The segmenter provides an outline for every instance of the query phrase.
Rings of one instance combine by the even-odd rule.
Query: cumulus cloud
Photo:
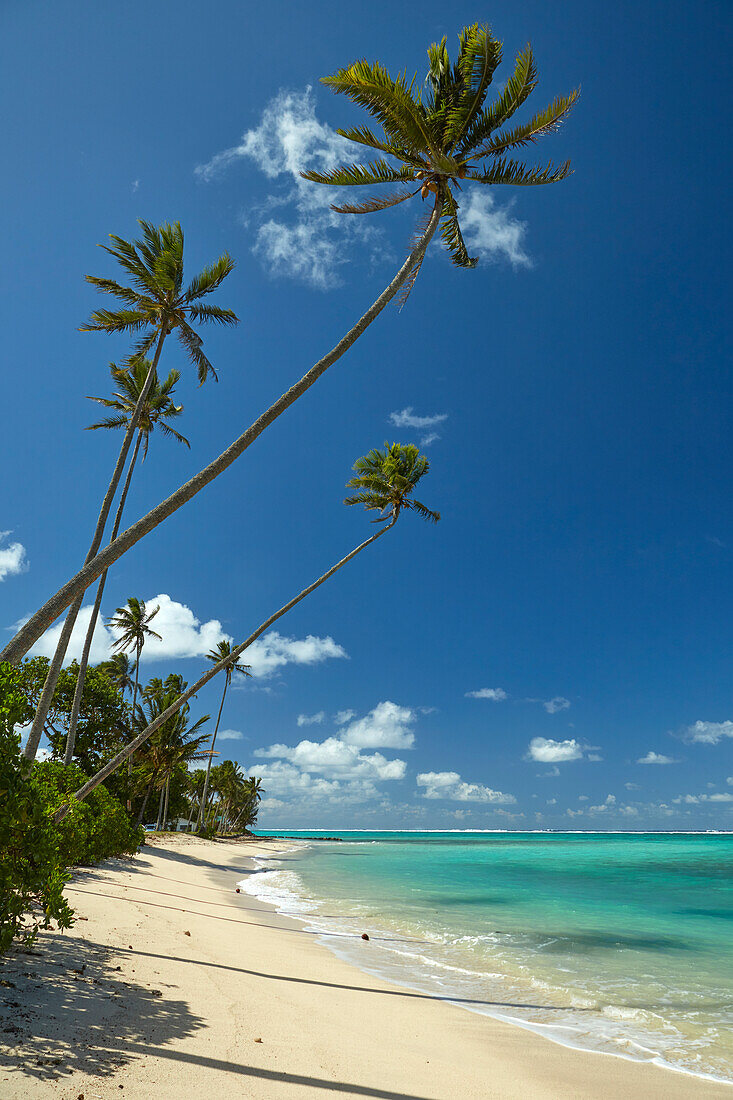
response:
[[[685,739],[694,742],[710,744],[716,744],[723,738],[733,738],[733,721],[727,720],[722,722],[714,722],[698,721],[684,730]]]
[[[297,717],[297,723],[298,727],[308,726],[316,724],[322,724],[324,721],[326,716],[324,711],[321,711],[312,715],[300,714]]]
[[[475,802],[505,804],[512,804],[517,801],[513,795],[503,793],[482,785],[463,781],[459,773],[451,771],[444,772],[431,772],[418,774],[416,778],[417,786],[425,788],[423,797],[427,799],[441,799],[464,802]]]
[[[140,660],[147,663],[205,656],[220,640],[233,641],[217,618],[202,622],[187,605],[174,600],[168,594],[160,594],[145,601],[148,610],[159,607],[151,626],[161,637],[147,639]],[[310,665],[332,658],[345,658],[348,654],[330,637],[307,636],[301,639],[286,637],[274,630],[260,637],[247,651],[242,660],[250,665],[252,677],[265,678],[286,664]],[[112,647],[119,633],[107,625],[104,617],[99,618],[95,627],[89,661],[96,663],[106,660],[113,651]],[[80,658],[92,611],[92,605],[86,605],[79,611],[67,653],[67,660]],[[63,625],[62,621],[48,629],[30,650],[30,655],[52,657]]]
[[[679,762],[676,759],[650,750],[646,755],[637,759],[637,764],[642,764],[665,765]]]
[[[334,717],[335,724],[340,726],[351,720],[357,713],[351,709],[345,709],[337,712]]]
[[[568,709],[571,705],[570,701],[563,697],[558,696],[546,701],[543,701],[543,705],[548,714],[553,714]]]
[[[414,743],[414,735],[411,728],[417,716],[411,708],[400,706],[388,700],[379,703],[375,708],[362,718],[350,722],[340,734],[342,741],[346,744],[361,748],[411,748]]]
[[[733,794],[726,792],[706,794],[705,793],[697,795],[687,794],[678,796],[672,799],[672,803],[679,804],[721,803],[733,803]]]
[[[528,758],[537,762],[554,764],[581,759],[584,753],[583,746],[575,739],[557,741],[541,737],[534,737],[529,744]]]
[[[493,701],[505,701],[508,697],[506,691],[500,688],[483,688],[473,691],[466,692],[465,696],[469,698],[481,699],[485,699]]]
[[[22,574],[29,569],[29,563],[27,559],[25,547],[19,542],[13,542],[5,546],[0,545],[0,582],[11,576]],[[10,531],[0,531],[0,544],[4,543],[11,533]]]
[[[474,190],[461,200],[460,220],[464,238],[470,252],[477,253],[483,260],[492,262],[507,258],[515,267],[531,267],[531,261],[524,248],[526,224],[509,216],[509,207],[499,207],[491,194]]]
[[[312,90],[308,86],[302,91],[282,91],[268,103],[257,126],[246,131],[237,145],[216,155],[207,163],[196,168],[196,175],[203,181],[211,181],[237,161],[250,161],[272,182],[284,186],[257,210],[248,210],[248,218],[254,222],[255,240],[253,251],[270,275],[293,278],[324,290],[340,284],[339,268],[350,260],[350,245],[376,245],[382,234],[360,218],[337,214],[329,208],[345,198],[341,189],[310,183],[299,177],[302,170],[328,171],[340,163],[358,159],[359,147],[341,137],[317,118]]]
[[[304,772],[323,774],[331,778],[343,779],[396,780],[404,778],[406,767],[405,761],[397,759],[389,760],[380,753],[368,755],[360,753],[359,749],[333,736],[321,742],[303,740],[293,747],[282,744],[275,744],[269,747],[256,750],[254,755],[259,758],[275,758],[288,761]]]
[[[438,425],[443,423],[448,418],[448,414],[438,414],[430,416],[419,416],[414,413],[413,407],[409,406],[402,410],[390,413],[389,418],[391,423],[397,427],[414,429],[420,432],[420,446],[426,446],[440,438],[440,434],[434,430]]]

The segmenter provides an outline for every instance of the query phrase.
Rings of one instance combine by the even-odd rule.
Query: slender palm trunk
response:
[[[170,772],[166,778],[165,789],[165,796],[163,816],[163,829],[165,830],[167,824],[168,818],[169,795],[170,779]]]
[[[136,820],[136,824],[139,825],[142,823],[145,811],[149,798],[154,786],[155,781],[157,777],[157,771],[154,771],[145,793],[143,801],[138,815]]]
[[[136,702],[138,693],[139,679],[139,667],[142,644],[138,643],[136,647],[136,654],[135,677],[133,694],[131,724],[130,729],[131,734],[134,729],[136,710]],[[128,795],[126,807],[129,813],[131,810],[131,800],[130,793],[132,769],[132,752],[127,759],[128,791]]]
[[[72,761],[75,746],[76,732],[92,641],[99,613],[107,575],[106,569],[100,578],[90,621],[88,627],[80,662],[68,730],[64,760],[64,764],[69,765]],[[113,542],[117,535],[143,435],[142,429],[138,429],[137,439],[116,514],[110,542]]]
[[[191,823],[193,817],[195,805],[193,796],[192,796],[189,817],[187,822],[186,831],[190,831]]]
[[[87,585],[76,589],[70,599],[60,606],[51,619],[45,625],[49,627],[65,607],[69,608],[54,655],[51,661],[29,736],[23,751],[25,759],[34,760],[61,670],[76,619],[81,608]],[[101,543],[110,509],[120,481],[134,433],[138,425],[143,407],[153,382],[167,332],[164,328],[159,335],[154,358],[127,428],[110,483],[99,514],[92,542],[85,560],[85,568],[95,560]],[[27,646],[12,663],[17,663],[27,650]],[[101,575],[102,569],[95,577]]]
[[[395,514],[390,522],[354,549],[324,574],[262,623],[245,641],[231,651],[230,655],[211,667],[194,685],[190,687],[127,746],[73,795],[76,800],[82,800],[125,761],[141,745],[211,679],[220,672],[228,668],[232,668],[242,654],[274,623],[319,587],[327,580],[362,551],[381,537],[396,524],[399,515]],[[55,822],[62,820],[68,812],[69,805],[59,807],[54,817]]]
[[[202,819],[203,806],[205,805],[215,744],[227,690],[230,680],[231,672],[226,673],[224,687],[211,746],[211,754],[208,759],[205,779],[203,793],[196,826],[196,831],[199,830]]]
[[[141,539],[191,499],[232,464],[259,436],[269,426],[312,386],[331,365],[341,358],[394,297],[422,259],[438,225],[442,210],[442,198],[437,198],[426,230],[394,278],[372,305],[340,341],[221,454],[191,479],[125,531],[112,543],[90,561],[31,617],[0,654],[0,660],[16,664],[64,609],[84,592],[102,572],[116,561]]]
[[[162,819],[165,790],[165,785],[162,783],[160,791],[158,814],[156,824],[156,831],[161,831],[162,825]]]

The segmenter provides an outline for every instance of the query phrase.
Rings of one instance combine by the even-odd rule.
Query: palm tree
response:
[[[380,512],[374,522],[380,524],[378,530],[267,619],[241,644],[231,649],[229,655],[221,659],[191,687],[186,689],[168,709],[156,719],[73,795],[80,801],[111,774],[173,714],[218,673],[232,667],[246,650],[271,626],[371,544],[375,542],[396,524],[401,513],[408,510],[414,511],[427,521],[435,523],[441,518],[439,514],[412,497],[416,486],[429,470],[429,463],[415,445],[385,444],[384,451],[374,450],[354,464],[355,476],[349,480],[346,487],[358,491],[343,501],[346,505],[362,504],[366,510]],[[68,806],[61,806],[54,819],[61,820],[68,811]]]
[[[325,81],[372,111],[384,128],[383,152],[402,160],[402,168],[357,165],[344,169],[350,185],[372,182],[372,175],[379,182],[409,182],[412,177],[435,199],[426,226],[392,281],[344,337],[213,461],[120,535],[53,595],[23,626],[0,654],[0,659],[16,664],[47,627],[109,566],[223,472],[332,365],[341,358],[403,287],[408,291],[413,284],[429,244],[442,219],[444,240],[458,266],[473,266],[460,236],[454,192],[466,178],[485,184],[539,185],[564,178],[570,165],[543,169],[526,168],[502,157],[502,150],[530,143],[560,125],[578,94],[558,98],[548,109],[514,130],[496,134],[536,86],[536,73],[531,49],[519,55],[515,71],[495,105],[482,110],[487,87],[501,56],[501,47],[486,28],[468,27],[460,35],[459,59],[451,70],[444,45],[430,47],[427,103],[423,104],[402,77],[394,81],[381,66],[359,62]],[[364,128],[345,132],[362,143],[379,148],[380,139]],[[459,159],[465,154],[479,160],[487,156],[497,157],[483,173]]]
[[[167,810],[171,776],[178,770],[186,768],[190,762],[202,760],[206,754],[201,747],[207,740],[207,735],[202,735],[198,732],[211,716],[206,715],[189,727],[190,707],[186,705],[168,718],[159,728],[154,738],[147,743],[143,764],[150,778],[138,816],[138,824],[142,821],[150,793],[154,788],[159,787],[161,792],[158,811],[158,826],[167,820]],[[153,679],[143,691],[143,702],[136,715],[136,729],[144,728],[170,707],[187,686],[180,676],[166,678],[166,683]]]
[[[132,706],[133,725],[135,720],[139,680],[139,667],[142,650],[147,637],[154,637],[161,640],[161,636],[150,628],[150,623],[159,610],[159,606],[148,612],[144,601],[134,597],[129,597],[126,606],[117,608],[114,616],[108,619],[108,625],[120,631],[120,636],[113,644],[113,649],[120,651],[135,648],[135,675]],[[128,759],[128,778],[131,774],[132,762],[132,753]],[[130,803],[128,798],[128,811],[130,808]]]
[[[153,358],[135,409],[128,423],[112,478],[102,505],[85,566],[93,561],[100,547],[110,508],[118,486],[142,408],[154,379],[165,340],[174,330],[190,359],[196,366],[201,385],[210,373],[215,379],[217,374],[203,351],[203,340],[191,325],[200,323],[235,324],[239,321],[233,311],[202,302],[203,298],[217,289],[234,267],[227,253],[205,268],[183,289],[183,232],[179,223],[157,227],[141,219],[142,239],[131,242],[110,234],[113,246],[100,246],[116,260],[131,279],[132,286],[123,285],[111,279],[87,275],[86,279],[101,292],[112,295],[124,307],[117,310],[102,309],[93,312],[89,322],[80,331],[124,332],[139,335],[131,362],[145,356],[155,346]],[[86,587],[86,583],[45,623],[48,627],[65,608],[69,608],[23,753],[27,759],[35,759],[43,727]],[[92,580],[101,575],[103,568]]]
[[[150,435],[157,424],[163,433],[190,447],[188,440],[166,422],[181,415],[184,408],[173,403],[172,394],[181,374],[173,369],[164,382],[160,383],[155,373],[140,411],[135,445],[117,510],[110,540],[114,541],[117,535],[138,454],[142,444],[143,462],[147,456]],[[150,361],[139,357],[125,370],[112,363],[110,369],[113,381],[120,389],[110,398],[88,398],[116,411],[117,415],[108,417],[90,426],[87,430],[123,428],[129,426],[150,374]],[[91,647],[107,576],[106,570],[100,578],[80,660],[66,743],[64,763],[69,765],[73,758],[78,718]]]
[[[506,128],[509,120],[537,86],[537,73],[530,45],[517,57],[513,74],[492,104],[484,106],[494,73],[502,60],[502,45],[485,25],[473,24],[460,32],[458,57],[451,66],[445,38],[428,49],[429,66],[424,95],[414,79],[408,84],[406,72],[394,79],[380,63],[360,60],[321,81],[366,109],[383,129],[378,135],[365,126],[336,130],[342,137],[387,155],[367,164],[347,164],[326,172],[308,171],[300,174],[307,180],[340,187],[401,184],[398,190],[362,202],[331,206],[336,212],[357,214],[378,212],[419,195],[442,205],[441,236],[455,266],[472,268],[479,258],[469,256],[459,225],[456,194],[467,180],[484,185],[538,186],[560,181],[570,175],[570,162],[531,168],[506,155],[559,128],[576,101],[580,90],[556,98],[550,105],[514,129]],[[405,297],[418,274],[417,266],[406,284]]]
[[[129,655],[125,652],[117,652],[99,666],[100,668],[120,691],[124,697],[125,692],[132,692],[134,682],[135,664],[130,661]]]
[[[226,666],[222,696],[210,749],[210,753],[207,765],[203,791],[196,824],[196,832],[200,829],[203,817],[203,810],[206,800],[213,754],[227,690],[231,682],[234,667],[245,676],[250,676],[249,666],[236,665]],[[231,645],[227,640],[223,639],[206,655],[206,659],[214,664],[218,663],[231,655]]]

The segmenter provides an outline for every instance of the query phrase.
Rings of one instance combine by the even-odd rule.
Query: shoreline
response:
[[[0,963],[0,1094],[6,1100],[120,1096],[172,1100],[184,1093],[201,1097],[221,1091],[259,1099],[323,1097],[324,1093],[389,1100],[440,1100],[496,1097],[502,1100],[614,1100],[623,1095],[674,1100],[692,1097],[733,1097],[732,1086],[653,1064],[563,1045],[517,1023],[474,1012],[371,975],[327,949],[321,938],[249,893],[235,894],[237,882],[256,872],[255,858],[292,849],[294,840],[202,841],[181,836],[147,843],[136,857],[78,871],[67,890],[79,918],[70,933],[43,933],[30,954],[13,952]]]

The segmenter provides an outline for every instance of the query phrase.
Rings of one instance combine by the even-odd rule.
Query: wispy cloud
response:
[[[436,426],[443,423],[448,418],[448,414],[437,414],[429,416],[418,416],[411,405],[400,411],[394,411],[389,414],[389,420],[396,427],[413,429],[420,432],[420,446],[427,446],[440,438],[440,433],[434,430]]]
[[[717,744],[722,738],[733,738],[733,721],[728,720],[721,722],[698,721],[684,730],[684,738],[692,742],[711,744]]]
[[[308,726],[316,724],[322,724],[324,721],[326,716],[324,711],[321,711],[312,715],[300,714],[297,717],[297,723],[298,727]]]
[[[299,175],[304,170],[328,171],[342,162],[353,161],[358,154],[357,146],[341,137],[317,118],[312,90],[308,87],[301,91],[282,91],[266,105],[258,125],[243,134],[238,145],[217,154],[207,163],[196,168],[196,175],[204,182],[212,181],[237,162],[244,160],[254,164],[267,179],[279,185],[278,191],[257,208],[249,208],[244,218],[245,224],[252,224],[255,232],[253,250],[270,276],[294,278],[324,291],[341,284],[339,269],[351,259],[351,246],[367,244],[372,259],[385,250],[380,246],[381,232],[359,218],[336,214],[329,207],[343,199],[342,189],[306,182]]]
[[[477,690],[466,692],[464,697],[478,699],[485,699],[498,702],[505,701],[508,697],[507,693],[501,688],[482,688]]]
[[[417,785],[424,788],[423,797],[427,799],[442,799],[463,802],[476,802],[506,804],[512,804],[517,801],[513,795],[494,790],[484,785],[463,781],[459,773],[453,771],[421,773],[417,775],[416,780]]]
[[[217,736],[218,740],[230,740],[239,741],[245,739],[244,734],[240,731],[232,729],[227,729],[223,730],[219,730]]]
[[[531,261],[524,247],[527,225],[509,215],[511,206],[499,207],[490,193],[473,191],[461,203],[459,216],[464,238],[470,252],[477,253],[483,261],[494,262],[504,259],[508,260],[516,267],[531,267]]]
[[[11,576],[22,574],[29,569],[29,563],[27,559],[25,547],[19,542],[14,542],[4,546],[0,546],[0,582]],[[4,542],[12,531],[0,531],[0,544]]]
[[[549,700],[543,702],[543,706],[547,713],[552,714],[568,709],[571,705],[570,701],[563,697],[557,696]]]

